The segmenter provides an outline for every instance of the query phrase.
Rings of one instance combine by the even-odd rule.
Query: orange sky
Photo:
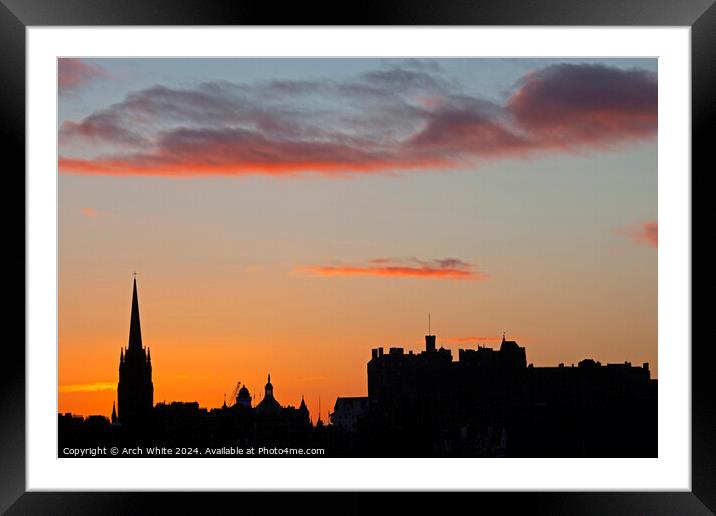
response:
[[[537,366],[576,363],[586,357],[605,362],[650,363],[653,378],[657,376],[657,232],[656,60],[453,60],[390,62],[383,60],[106,60],[61,61],[60,105],[58,411],[109,416],[116,393],[120,348],[127,345],[133,271],[137,271],[143,343],[151,348],[155,401],[198,401],[203,407],[218,407],[241,380],[258,402],[269,372],[278,402],[297,406],[304,395],[315,422],[320,396],[323,420],[337,397],[367,395],[366,365],[375,346],[423,350],[429,312],[438,343],[452,349],[496,344],[503,331],[527,348],[527,360]]]
[[[324,418],[337,397],[367,394],[366,364],[372,347],[402,346],[421,351],[428,310],[432,312],[432,329],[449,349],[474,346],[477,342],[495,345],[503,329],[527,348],[528,360],[539,365],[572,364],[588,356],[606,361],[650,361],[655,375],[655,296],[652,313],[641,321],[633,321],[634,308],[656,293],[635,291],[628,285],[599,286],[566,271],[543,271],[543,276],[529,285],[506,281],[465,281],[396,277],[319,277],[294,275],[289,267],[264,269],[243,268],[230,273],[217,264],[203,272],[186,267],[162,267],[145,259],[138,280],[144,344],[151,348],[154,372],[155,401],[198,401],[203,407],[218,407],[239,380],[247,385],[254,396],[262,392],[267,373],[271,373],[277,399],[284,404],[297,405],[304,394],[315,418],[320,395]],[[59,412],[109,415],[116,391],[120,347],[127,345],[132,275],[111,277],[98,263],[87,263],[62,274],[60,301]],[[573,297],[586,289],[592,289],[587,311]],[[78,273],[84,281],[82,286],[74,284]],[[533,303],[532,299],[548,299],[550,303]]]

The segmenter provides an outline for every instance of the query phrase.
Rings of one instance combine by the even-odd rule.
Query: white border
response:
[[[664,28],[116,28],[31,28],[27,31],[27,229],[28,272],[27,283],[27,490],[174,490],[295,489],[594,490],[690,490],[690,399],[690,28]],[[287,459],[253,460],[239,464],[242,459],[99,459],[56,459],[56,284],[57,214],[56,137],[56,60],[57,56],[369,56],[392,57],[418,56],[583,57],[659,57],[659,133],[658,137],[659,191],[659,459]]]

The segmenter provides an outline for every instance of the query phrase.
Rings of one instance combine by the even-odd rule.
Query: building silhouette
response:
[[[237,392],[235,399],[235,404],[237,407],[250,408],[252,407],[252,398],[249,391],[244,384]]]
[[[395,454],[449,456],[655,456],[657,447],[657,399],[656,380],[651,380],[648,363],[636,368],[629,363],[603,365],[590,359],[582,360],[577,366],[537,367],[527,364],[525,348],[504,337],[498,350],[482,346],[475,349],[459,349],[459,361],[453,361],[451,351],[442,347],[436,349],[435,336],[429,335],[425,337],[425,350],[420,353],[405,353],[402,348],[374,349],[368,365],[368,408],[364,432],[372,437],[370,447]]]
[[[265,417],[275,417],[280,415],[283,410],[283,408],[275,398],[273,394],[273,386],[270,379],[270,374],[268,374],[267,382],[265,386],[265,390],[263,398],[256,407],[256,411],[257,415]]]
[[[314,427],[303,396],[298,408],[279,403],[269,373],[261,401],[255,405],[247,387],[238,383],[227,404],[208,410],[195,402],[153,402],[152,366],[149,349],[142,344],[137,285],[134,278],[128,347],[121,349],[117,402],[112,408],[112,417],[58,414],[58,433],[60,450],[67,446],[151,445],[156,446],[282,446],[323,448],[328,456],[384,457],[657,457],[657,380],[651,379],[648,363],[633,367],[629,362],[604,365],[592,359],[584,359],[575,366],[535,367],[527,361],[526,349],[504,335],[498,349],[479,345],[474,349],[460,349],[455,361],[450,350],[437,345],[436,335],[425,335],[425,349],[417,353],[398,347],[372,349],[367,366],[368,396],[338,397],[326,425],[319,414]]]
[[[368,397],[338,397],[335,402],[334,409],[329,415],[330,424],[337,428],[352,433],[357,432],[359,423],[368,413]]]
[[[136,277],[133,282],[133,289],[128,346],[120,350],[119,379],[117,393],[117,421],[124,423],[129,423],[139,420],[145,420],[151,415],[153,404],[153,391],[151,358],[149,348],[143,348],[142,340]]]

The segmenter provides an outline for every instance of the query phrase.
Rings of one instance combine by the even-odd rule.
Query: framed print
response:
[[[25,174],[25,349],[9,348],[2,374],[7,438],[3,438],[3,507],[11,513],[125,512],[139,502],[191,513],[210,503],[218,490],[227,504],[251,491],[311,491],[313,499],[361,511],[385,504],[375,491],[469,491],[482,505],[551,513],[709,513],[716,505],[714,496],[713,387],[709,346],[692,337],[692,167],[705,167],[706,128],[713,110],[713,33],[716,11],[711,2],[614,5],[612,10],[579,3],[529,6],[515,12],[492,3],[433,8],[387,4],[349,20],[325,13],[318,26],[310,11],[273,13],[247,6],[132,4],[122,9],[102,3],[6,3],[3,12],[6,142]],[[206,491],[191,498],[153,491]],[[253,494],[244,501],[258,508],[265,502]]]

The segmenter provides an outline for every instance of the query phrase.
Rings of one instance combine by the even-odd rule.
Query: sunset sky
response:
[[[116,396],[120,348],[127,345],[133,271],[137,276],[144,346],[151,347],[155,401],[198,401],[203,407],[219,407],[240,380],[258,401],[270,372],[276,398],[284,405],[298,405],[303,394],[315,420],[320,399],[324,421],[337,396],[366,395],[369,349],[380,346],[423,350],[429,312],[438,343],[454,351],[479,344],[498,345],[503,331],[527,348],[527,361],[538,366],[576,363],[586,357],[604,362],[647,362],[657,377],[657,61],[652,59],[559,60],[551,59],[61,59],[59,66],[59,412],[109,415]]]

